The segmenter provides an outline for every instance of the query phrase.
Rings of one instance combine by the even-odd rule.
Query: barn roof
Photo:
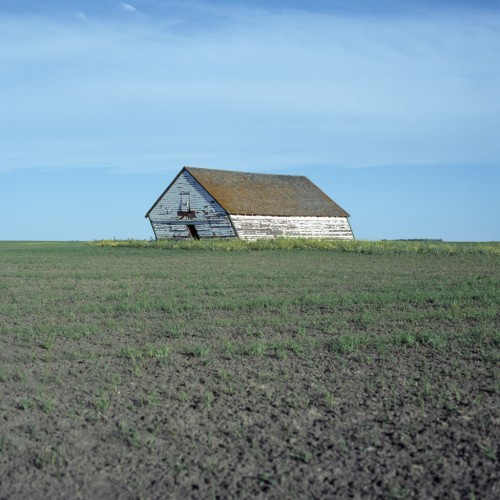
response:
[[[331,199],[305,176],[248,173],[233,171],[188,167],[184,167],[147,213],[146,218],[163,196],[170,188],[181,174],[186,171],[229,213],[234,215],[293,216],[346,217],[350,215]]]
[[[349,217],[349,214],[338,205],[306,177],[302,176],[248,173],[232,171],[184,167],[229,214],[250,215],[289,216],[312,216]]]

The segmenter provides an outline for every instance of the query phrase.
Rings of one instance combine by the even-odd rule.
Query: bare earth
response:
[[[305,305],[288,322],[277,313],[258,324],[284,321],[282,331],[269,334],[276,343],[285,336],[289,344],[266,344],[268,336],[258,337],[253,352],[233,349],[241,338],[256,342],[233,326],[247,314],[248,322],[258,322],[258,314],[214,307],[213,331],[226,330],[223,342],[193,327],[188,333],[162,337],[158,333],[169,315],[184,323],[195,320],[194,309],[157,312],[138,318],[136,308],[99,312],[99,283],[123,305],[122,280],[134,278],[137,255],[92,248],[73,260],[69,269],[52,254],[18,254],[10,259],[4,255],[4,272],[0,271],[0,293],[3,317],[0,323],[0,499],[114,498],[474,498],[489,499],[500,498],[498,459],[499,446],[498,343],[491,338],[465,344],[453,341],[454,327],[439,319],[449,341],[443,346],[407,341],[387,347],[334,348],[321,321],[339,321],[340,314],[326,304],[322,310]],[[333,264],[346,263],[348,258],[316,254],[317,286],[345,287],[346,278],[321,277]],[[60,325],[55,304],[61,301],[75,333],[79,315],[85,315],[84,325],[97,324],[104,333],[93,330],[76,340]],[[283,276],[283,257],[271,253],[247,256],[251,266],[257,262]],[[467,280],[499,269],[486,260],[474,270],[465,262],[458,265]],[[185,261],[187,255],[155,255],[145,252],[141,258],[174,266]],[[374,284],[386,274],[358,256],[353,269],[376,274],[368,279]],[[241,272],[242,257],[229,256],[227,271],[235,277]],[[382,320],[374,315],[358,332],[380,329]],[[40,273],[34,293],[25,293],[31,271]],[[489,315],[483,327],[498,330],[498,316]],[[44,324],[53,320],[57,328],[44,330],[39,321],[45,309]],[[399,301],[384,305],[383,321]],[[141,283],[130,297],[136,301],[146,285]],[[39,296],[59,290],[57,301]],[[439,265],[424,260],[418,264],[423,269]],[[265,294],[264,271],[252,283],[261,282]],[[221,257],[193,255],[189,259],[212,259]],[[293,256],[288,264],[301,267]],[[292,328],[300,316],[301,328]],[[269,314],[261,304],[260,315]],[[470,327],[481,319],[470,319]],[[148,290],[160,285],[149,283]]]

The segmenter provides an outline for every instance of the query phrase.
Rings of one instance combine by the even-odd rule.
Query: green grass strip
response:
[[[451,243],[436,241],[395,241],[333,240],[297,238],[276,238],[263,240],[247,241],[236,239],[215,239],[197,240],[101,240],[92,242],[93,246],[119,248],[140,248],[168,250],[238,251],[285,250],[318,250],[377,255],[400,254],[467,255],[475,254],[490,255],[500,255],[500,242],[476,243]]]

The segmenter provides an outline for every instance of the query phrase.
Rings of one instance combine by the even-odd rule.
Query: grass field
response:
[[[288,243],[261,245],[215,242],[186,245],[133,242],[55,243],[0,241],[0,498],[176,498],[313,498],[363,496],[390,498],[499,498],[500,490],[498,467],[499,440],[500,250],[499,244],[349,243],[329,247]]]

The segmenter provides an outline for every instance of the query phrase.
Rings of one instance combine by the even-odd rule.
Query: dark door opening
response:
[[[194,239],[199,240],[200,238],[198,234],[198,232],[195,226],[193,225],[188,225],[186,226],[189,232],[190,236]]]

